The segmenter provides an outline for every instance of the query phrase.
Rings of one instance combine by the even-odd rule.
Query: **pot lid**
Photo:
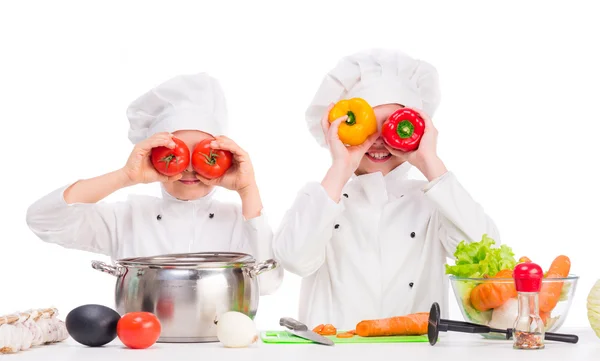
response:
[[[159,268],[164,267],[181,268],[238,267],[245,266],[256,263],[254,258],[248,254],[231,252],[201,252],[199,253],[192,253],[170,254],[147,257],[126,258],[116,261],[116,263],[123,266],[142,267],[155,267]]]

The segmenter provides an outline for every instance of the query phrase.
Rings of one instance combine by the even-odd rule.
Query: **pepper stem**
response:
[[[347,114],[348,118],[345,123],[348,125],[352,126],[352,125],[356,124],[356,119],[355,115],[352,111],[348,111]]]
[[[414,126],[410,121],[406,120],[405,120],[398,123],[397,128],[397,133],[399,137],[403,139],[410,138],[414,133]]]

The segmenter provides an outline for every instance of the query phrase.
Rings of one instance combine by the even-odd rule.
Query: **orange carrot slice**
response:
[[[319,334],[324,335],[336,335],[337,331],[335,327],[334,326],[330,324],[326,324],[323,328],[319,333]]]

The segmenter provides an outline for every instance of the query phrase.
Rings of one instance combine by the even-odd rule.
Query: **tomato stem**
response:
[[[215,154],[211,148],[209,155],[207,155],[203,153],[204,158],[205,156],[206,162],[206,163],[212,166],[216,164],[216,159],[218,156],[216,153]]]
[[[173,154],[169,154],[169,155],[165,157],[160,160],[161,162],[165,162],[166,163],[166,167],[168,170],[170,162],[177,158],[178,157]]]

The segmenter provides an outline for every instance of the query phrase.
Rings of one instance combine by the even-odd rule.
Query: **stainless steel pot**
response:
[[[162,331],[158,342],[211,342],[218,341],[216,334],[216,322],[221,314],[228,311],[236,311],[244,313],[253,319],[256,314],[259,301],[257,276],[278,266],[277,262],[273,260],[258,263],[249,255],[241,253],[218,252],[214,253],[197,253],[162,255],[163,256],[124,259],[116,261],[116,266],[111,266],[99,261],[92,261],[92,268],[116,276],[115,297],[116,310],[122,315],[131,312],[145,311],[154,313],[161,321]]]

